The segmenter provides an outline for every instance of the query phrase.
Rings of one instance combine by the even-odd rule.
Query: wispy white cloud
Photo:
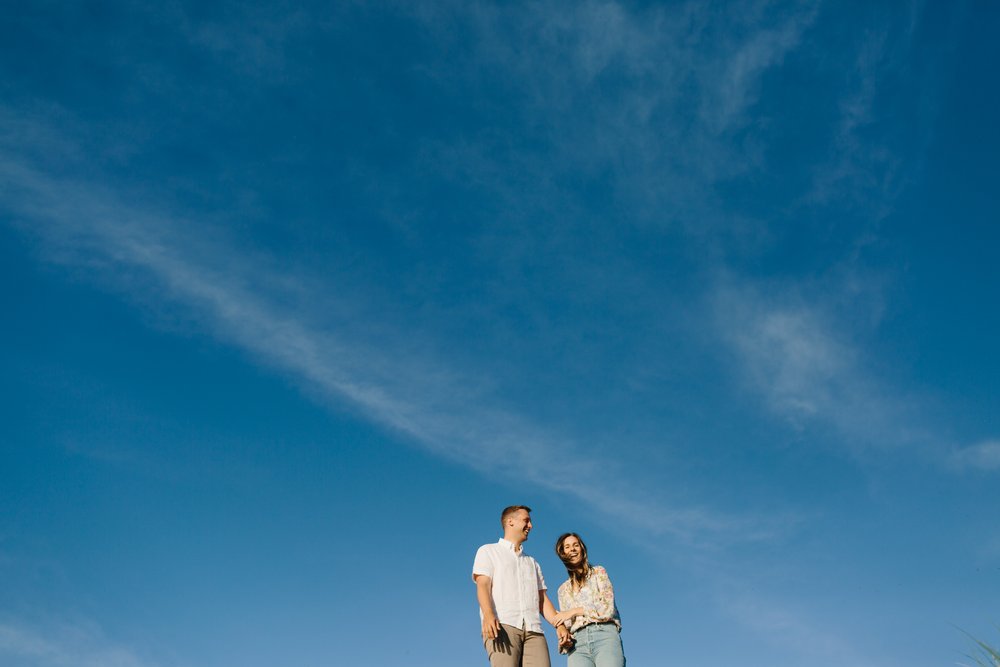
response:
[[[949,462],[954,468],[961,471],[970,470],[991,471],[1000,470],[1000,440],[988,440],[963,447],[953,448],[950,453]]]
[[[153,667],[154,664],[137,656],[131,649],[110,642],[92,626],[61,624],[43,628],[29,627],[23,624],[0,621],[0,656],[6,664],[29,665],[36,667]]]
[[[193,314],[200,327],[293,377],[337,406],[352,406],[366,417],[397,432],[431,452],[485,473],[500,474],[573,496],[624,523],[655,524],[657,533],[694,544],[750,539],[774,534],[773,521],[751,516],[733,516],[707,508],[657,506],[630,492],[630,483],[609,476],[607,467],[581,461],[575,464],[575,481],[569,485],[562,474],[564,452],[586,446],[527,420],[494,400],[479,381],[448,369],[447,361],[413,359],[397,334],[397,344],[373,345],[353,336],[349,323],[320,323],[294,303],[313,300],[287,297],[307,288],[290,274],[270,271],[264,257],[246,258],[224,244],[205,240],[211,233],[204,227],[197,233],[185,222],[128,205],[101,186],[50,178],[8,157],[0,161],[7,209],[22,221],[22,228],[41,239],[45,253],[56,262],[86,268],[147,306],[179,305]]]
[[[744,114],[758,97],[761,77],[768,70],[781,63],[782,59],[799,44],[802,34],[815,20],[817,4],[792,11],[776,26],[750,32],[745,41],[737,44],[733,52],[724,58],[724,69],[717,86],[709,90],[702,113],[710,128],[718,133],[744,124]],[[758,13],[764,5],[756,5],[755,9],[748,12],[751,16]]]
[[[720,605],[727,613],[741,624],[754,630],[759,637],[778,649],[789,666],[805,663],[841,665],[845,667],[873,667],[887,664],[863,656],[859,650],[827,624],[809,619],[805,609],[797,608],[793,605],[773,602],[759,594],[730,592],[720,600]]]
[[[853,195],[871,192],[873,188],[886,198],[878,217],[883,217],[887,211],[888,197],[882,190],[888,183],[892,170],[897,167],[895,155],[882,146],[873,147],[870,140],[863,140],[859,133],[875,120],[874,108],[880,82],[887,66],[884,62],[886,43],[889,38],[888,29],[877,31],[869,30],[864,34],[852,73],[852,80],[842,93],[838,101],[839,119],[831,138],[833,158],[818,165],[812,188],[805,198],[812,202],[825,202],[844,193],[847,185],[856,184],[862,187],[854,188]]]
[[[464,59],[447,58],[424,66],[426,72],[446,86],[465,85],[476,89],[492,80],[519,96],[518,130],[533,143],[521,150],[497,150],[493,130],[470,138],[460,174],[496,174],[498,162],[514,162],[501,170],[506,174],[530,173],[531,181],[546,186],[540,198],[567,198],[554,184],[561,172],[611,174],[620,197],[618,202],[629,214],[665,225],[680,223],[702,231],[716,222],[704,213],[713,210],[711,188],[717,181],[750,171],[760,159],[752,142],[732,141],[729,135],[748,126],[761,91],[762,79],[796,49],[817,15],[816,4],[761,1],[738,2],[725,12],[701,2],[639,8],[616,2],[583,1],[569,13],[561,6],[538,2],[520,6],[425,3],[412,10],[439,42],[462,49],[472,34],[474,46]],[[444,146],[440,162],[446,165],[454,154]]]
[[[797,427],[818,423],[834,427],[852,447],[894,446],[914,438],[912,420],[905,415],[904,404],[885,386],[867,371],[865,361],[837,319],[799,296],[778,292],[764,293],[746,284],[739,288],[721,287],[716,295],[717,326],[722,336],[733,347],[748,386],[761,397],[772,412]]]
[[[957,472],[973,470],[987,471],[1000,470],[1000,440],[987,440],[964,447],[950,447],[949,426],[927,417],[935,401],[932,396],[906,392],[874,370],[879,365],[866,357],[862,346],[851,337],[859,332],[844,326],[843,317],[821,306],[843,300],[839,297],[809,299],[802,288],[793,291],[779,285],[758,286],[745,282],[739,287],[721,283],[715,294],[716,328],[733,351],[744,387],[760,399],[769,411],[796,429],[833,430],[837,441],[853,454],[862,454],[865,450],[905,447],[940,468]]]
[[[447,58],[423,64],[422,70],[446,88],[498,85],[518,96],[518,129],[532,144],[514,151],[494,127],[466,137],[460,152],[458,179],[480,174],[502,194],[507,181],[496,174],[527,173],[540,188],[539,200],[555,197],[553,175],[562,171],[611,173],[627,214],[664,224],[683,223],[695,231],[731,224],[729,219],[717,219],[713,186],[728,179],[776,169],[767,156],[768,143],[783,136],[773,125],[775,110],[757,114],[757,105],[768,92],[768,101],[802,102],[794,88],[766,89],[765,82],[793,56],[830,81],[821,94],[840,110],[837,120],[823,130],[827,144],[817,153],[796,156],[813,167],[813,184],[795,196],[807,207],[832,200],[874,205],[878,213],[866,218],[871,225],[885,217],[895,196],[919,168],[911,153],[899,155],[896,145],[873,139],[868,128],[896,111],[876,106],[885,80],[901,77],[920,18],[919,2],[901,9],[905,22],[894,12],[872,13],[840,53],[823,52],[809,34],[830,13],[824,3],[753,0],[729,4],[723,12],[709,3],[691,2],[638,8],[624,3],[593,0],[577,4],[572,13],[555,4],[501,5],[490,3],[415,3],[409,10],[442,45]],[[428,149],[426,156],[446,171],[456,156],[453,145]],[[923,144],[929,134],[927,110],[919,110],[925,119],[904,145]],[[525,193],[523,188],[504,198],[516,206]],[[455,49],[462,50],[464,58],[452,58]]]
[[[924,90],[921,95],[909,90],[906,113],[914,123],[905,138],[890,132],[882,133],[880,140],[873,137],[872,126],[884,121],[885,117],[899,113],[887,98],[884,88],[886,81],[899,80],[912,60],[913,41],[922,16],[921,2],[909,2],[895,9],[909,15],[898,20],[869,26],[859,34],[857,51],[853,65],[846,75],[847,82],[837,101],[839,119],[831,138],[831,158],[816,165],[812,187],[803,199],[808,203],[828,203],[834,200],[850,207],[863,207],[870,224],[877,223],[890,214],[898,196],[919,172],[929,138],[934,96],[927,93],[939,84],[939,76],[919,75]]]
[[[995,531],[983,535],[977,546],[976,553],[981,562],[992,564],[1000,564],[1000,531]]]

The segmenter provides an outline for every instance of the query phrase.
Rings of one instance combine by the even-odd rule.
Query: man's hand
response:
[[[558,648],[560,648],[571,646],[574,642],[572,635],[564,625],[560,625],[556,627],[556,631],[558,638]]]
[[[495,640],[498,636],[500,632],[500,623],[494,614],[492,612],[488,613],[484,613],[482,621],[482,636],[484,640]]]

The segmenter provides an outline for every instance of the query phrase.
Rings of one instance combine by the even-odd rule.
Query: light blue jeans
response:
[[[574,634],[575,643],[574,647],[568,654],[567,667],[625,667],[625,659],[619,631],[614,623],[603,623],[584,626]]]

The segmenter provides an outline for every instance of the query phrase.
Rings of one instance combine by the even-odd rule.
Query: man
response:
[[[483,642],[492,667],[550,667],[549,652],[539,617],[541,613],[551,625],[557,613],[546,592],[546,587],[540,567],[534,559],[523,552],[523,544],[527,539],[532,527],[529,507],[518,505],[505,508],[500,517],[505,536],[494,544],[483,545],[476,553],[472,576],[476,586],[481,618]],[[572,641],[569,631],[561,624],[556,627],[560,646]]]

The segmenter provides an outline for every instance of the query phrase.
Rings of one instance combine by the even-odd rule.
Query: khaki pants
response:
[[[546,640],[544,634],[524,630],[505,624],[501,624],[501,631],[495,640],[485,640],[484,645],[490,660],[491,667],[550,667],[550,658]]]

